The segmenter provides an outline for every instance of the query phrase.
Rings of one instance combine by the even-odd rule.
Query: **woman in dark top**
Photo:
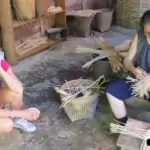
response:
[[[143,78],[149,74],[150,70],[150,10],[149,10],[145,12],[141,18],[140,23],[140,27],[138,31],[135,35],[132,41],[129,51],[128,56],[125,58],[124,63],[124,64],[128,70],[136,78]],[[116,81],[111,81],[106,89],[106,94],[112,110],[116,118],[121,124],[125,124],[126,123],[128,119],[124,102],[131,97],[132,97],[132,92],[129,84],[126,83],[126,80],[114,80]]]

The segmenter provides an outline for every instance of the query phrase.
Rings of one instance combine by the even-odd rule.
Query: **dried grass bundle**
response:
[[[99,50],[91,48],[90,48],[83,46],[77,46],[76,51],[74,52],[79,53],[95,53],[101,55],[88,62],[84,65],[83,64],[83,68],[87,68],[96,61],[107,57],[109,59],[111,67],[112,67],[113,72],[117,73],[118,71],[125,70],[125,68],[123,62],[124,57],[127,56],[128,52],[129,51],[123,51],[129,48],[129,46],[130,42],[128,41],[122,44],[117,46],[117,51],[113,46],[108,43],[101,37],[102,38],[96,39],[98,43],[102,49],[103,50]]]
[[[108,54],[106,52],[98,50],[91,48],[90,48],[83,46],[77,46],[76,51],[74,52],[79,53],[95,53],[100,55],[95,58],[85,63],[82,67],[83,69],[88,68],[96,61],[102,59],[109,57],[108,56]]]
[[[83,66],[82,68],[86,68],[90,67],[95,61],[108,57],[106,58],[109,58],[110,62],[110,64],[114,64],[112,66],[113,71],[116,72],[122,70],[120,69],[124,69],[123,62],[122,64],[123,56],[124,58],[127,54],[127,52],[120,52],[118,53],[114,51],[108,52],[110,51],[104,50],[98,50],[91,48],[90,48],[83,46],[77,46],[76,51],[74,52],[79,53],[95,53],[101,55],[88,62],[84,65]],[[114,55],[118,57],[113,57],[111,56],[115,56]],[[119,57],[119,61],[118,59]],[[118,63],[119,62],[121,63]]]
[[[81,45],[77,46],[77,47],[75,51],[77,53],[95,53],[100,55],[104,55],[108,54],[108,53],[102,50],[98,50],[93,48],[91,48],[84,46]]]
[[[100,46],[100,48],[108,53],[109,53],[109,57],[108,58],[113,71],[113,72],[117,73],[118,71],[125,70],[125,68],[123,64],[123,56],[122,58],[120,54],[115,51],[115,48],[108,43],[101,37],[97,39],[97,41]]]
[[[118,133],[131,136],[137,138],[142,139],[143,141],[142,145],[141,146],[140,150],[146,150],[148,149],[147,142],[146,143],[147,139],[150,139],[150,130],[147,130],[139,128],[124,126],[112,123],[110,125],[110,129],[111,133]]]
[[[145,78],[141,79],[135,79],[131,77],[127,77],[128,83],[131,83],[132,94],[135,96],[138,96],[142,98],[145,96],[147,97],[145,98],[149,98],[149,94],[150,84],[150,76],[146,76]]]

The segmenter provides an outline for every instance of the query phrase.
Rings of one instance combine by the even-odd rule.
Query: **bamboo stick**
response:
[[[0,0],[0,21],[2,37],[2,44],[5,54],[6,58],[10,64],[16,64],[17,62],[17,57],[15,48],[14,35],[12,27],[12,18],[11,11],[10,0]]]
[[[102,55],[104,56],[99,56],[85,63],[82,67],[83,69],[88,68],[95,62],[98,60],[105,58],[109,57],[107,56],[109,55]]]

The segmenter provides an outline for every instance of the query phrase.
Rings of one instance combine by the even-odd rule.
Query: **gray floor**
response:
[[[34,106],[38,107],[41,111],[41,116],[38,121],[35,122],[38,128],[36,132],[32,134],[25,133],[15,130],[9,135],[1,134],[0,139],[0,149],[5,150],[30,150],[28,149],[37,150],[106,150],[109,148],[113,150],[115,145],[110,135],[104,132],[104,128],[106,122],[109,123],[109,120],[105,122],[101,121],[106,117],[107,119],[107,114],[103,115],[99,114],[98,119],[89,120],[85,120],[72,123],[63,112],[60,112],[56,119],[55,117],[60,103],[58,100],[58,97],[54,92],[52,88],[53,85],[59,85],[63,83],[66,77],[68,81],[74,78],[78,78],[83,75],[80,66],[90,59],[90,55],[77,55],[73,53],[77,45],[83,45],[95,48],[99,47],[98,46],[93,37],[83,38],[79,38],[71,37],[67,39],[69,40],[50,48],[46,51],[35,56],[31,57],[19,62],[15,67],[13,67],[14,70],[23,83],[25,88],[24,100],[27,107]],[[134,32],[135,31],[116,28],[114,26],[113,31],[111,31],[101,34],[97,32],[94,33],[95,36],[102,36],[114,45],[128,39],[131,39]]]

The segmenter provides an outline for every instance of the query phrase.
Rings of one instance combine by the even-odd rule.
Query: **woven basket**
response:
[[[116,24],[123,27],[132,28],[137,28],[138,26],[140,14],[144,12],[141,12],[140,1],[134,0],[117,0],[116,7]]]
[[[98,95],[96,94],[91,94],[91,92],[87,92],[84,96],[72,99],[64,108],[65,111],[69,118],[72,122],[75,121],[83,119],[92,119],[94,117],[96,108],[98,101]],[[73,80],[66,83],[60,88],[63,89],[67,88],[67,84],[68,84],[71,88],[71,86],[76,86],[82,83],[83,84],[89,85],[89,84],[93,82],[90,80],[79,79],[77,80]],[[65,98],[64,97],[64,95],[61,95],[61,99]],[[64,102],[63,99],[62,102]]]

